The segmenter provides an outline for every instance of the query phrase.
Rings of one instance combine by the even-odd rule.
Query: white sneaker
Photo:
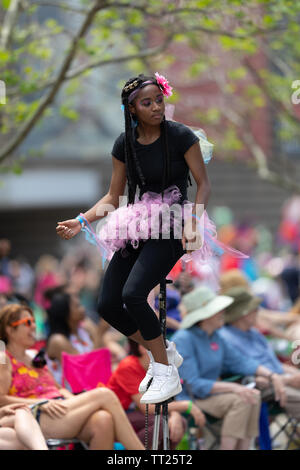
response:
[[[166,348],[167,353],[168,361],[170,365],[175,365],[178,369],[181,365],[183,361],[183,359],[176,349],[176,346],[174,342],[171,342],[167,340],[166,339],[167,349]],[[146,375],[142,381],[139,386],[139,391],[140,393],[144,393],[147,389],[148,384],[151,379],[152,379],[153,375],[153,365],[154,359],[152,353],[149,351],[146,352],[148,353],[150,360],[150,362]]]
[[[173,365],[165,365],[157,362],[153,362],[153,379],[148,389],[141,398],[140,402],[144,404],[154,404],[162,402],[167,400],[173,397],[181,392],[182,388],[177,368]]]

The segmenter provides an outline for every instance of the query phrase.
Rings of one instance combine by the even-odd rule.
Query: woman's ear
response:
[[[6,339],[7,341],[9,337],[11,337],[12,334],[14,330],[14,328],[8,325],[7,325],[5,329]]]

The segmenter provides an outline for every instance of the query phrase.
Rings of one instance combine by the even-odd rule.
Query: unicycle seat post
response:
[[[155,405],[155,417],[153,433],[152,446],[152,450],[158,450],[159,436],[160,422],[161,410],[162,412],[163,440],[163,450],[169,450],[169,438],[168,415],[168,403],[173,400],[168,400],[163,402],[162,402]],[[166,284],[174,282],[168,279],[164,279],[160,282],[159,305],[159,316],[161,328],[165,344],[166,346]],[[148,405],[147,410],[148,412]]]

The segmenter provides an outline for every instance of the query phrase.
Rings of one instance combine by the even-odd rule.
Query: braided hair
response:
[[[122,90],[121,96],[124,109],[125,125],[125,158],[126,172],[128,184],[128,205],[134,203],[137,185],[141,189],[146,185],[146,181],[141,169],[136,153],[134,143],[134,134],[135,130],[132,124],[133,118],[130,112],[128,98],[133,91],[138,90],[151,83],[156,85],[160,88],[154,76],[147,76],[141,74],[136,77],[131,78],[126,82]],[[164,189],[168,188],[168,184],[170,177],[170,157],[167,133],[167,123],[164,115],[162,123],[160,125],[161,129],[161,133],[164,149],[164,159],[163,174],[161,188],[162,198],[164,194]],[[191,185],[191,180],[189,175],[189,181]]]

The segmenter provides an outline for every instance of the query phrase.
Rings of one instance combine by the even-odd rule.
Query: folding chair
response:
[[[274,432],[270,432],[270,436],[272,449],[277,447],[276,445],[281,434],[286,442],[282,450],[287,450],[293,448],[293,450],[300,450],[300,423],[299,419],[289,416],[283,408],[274,400],[266,402],[268,410],[269,422],[270,430],[275,427],[279,428]]]
[[[111,358],[109,349],[104,348],[78,355],[71,355],[64,352],[62,354],[62,382],[63,386],[69,389],[72,393],[77,394],[93,389],[100,385],[106,385],[111,375]],[[84,442],[77,439],[48,439],[47,443],[49,450],[56,450],[64,448],[79,450],[88,450],[88,446]]]
[[[50,450],[89,450],[88,447],[84,442],[77,439],[48,439],[46,442],[49,449]]]
[[[63,386],[69,387],[72,393],[76,394],[93,389],[100,385],[105,385],[107,384],[112,373],[111,366],[111,357],[109,349],[103,348],[79,355],[71,355],[64,352],[62,354],[62,382]]]

